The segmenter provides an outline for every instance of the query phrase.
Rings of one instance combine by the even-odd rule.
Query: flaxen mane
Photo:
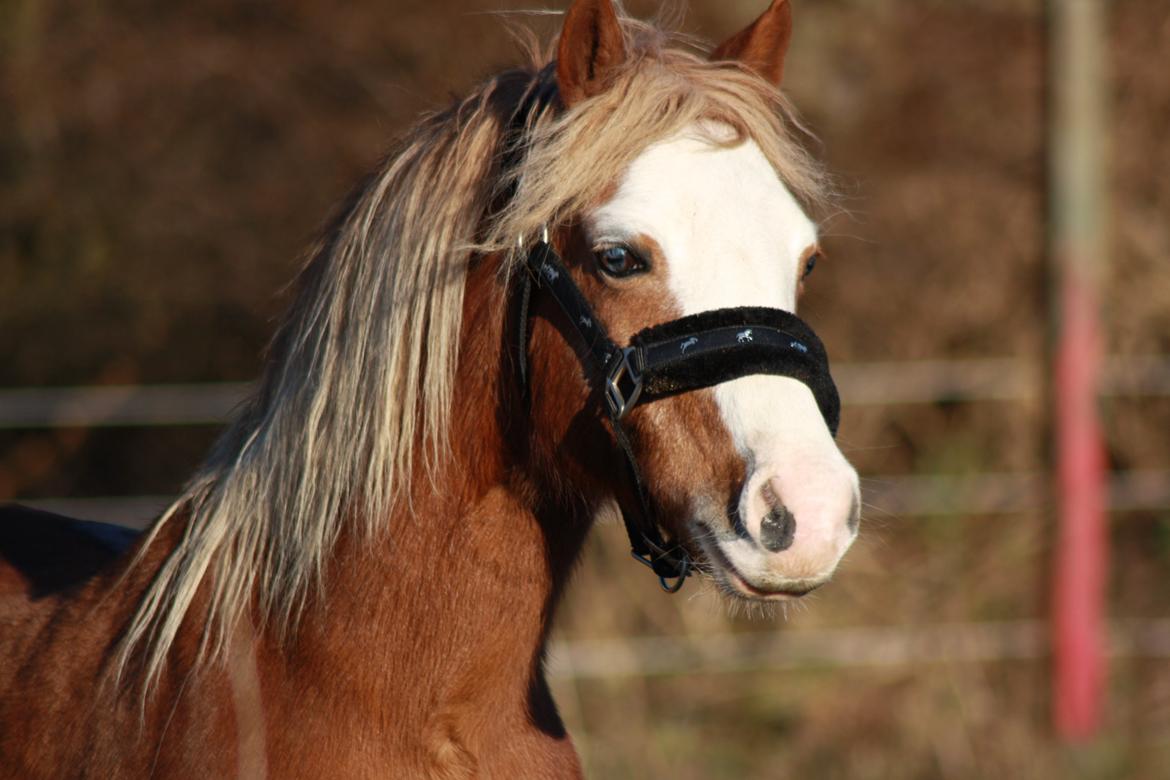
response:
[[[123,639],[118,658],[119,675],[132,657],[144,662],[147,685],[156,678],[198,590],[210,575],[205,651],[219,657],[234,626],[254,597],[261,610],[256,619],[284,632],[294,625],[308,596],[322,588],[322,566],[347,523],[367,537],[386,531],[392,511],[410,511],[404,496],[413,470],[419,466],[433,479],[444,467],[467,267],[473,253],[512,252],[518,236],[532,236],[598,202],[640,152],[688,128],[715,120],[756,141],[789,189],[808,203],[825,195],[820,170],[792,140],[790,111],[778,91],[736,63],[709,63],[702,55],[666,48],[669,38],[653,26],[622,20],[628,56],[609,90],[562,113],[550,108],[532,120],[511,172],[501,173],[508,119],[497,107],[506,76],[489,81],[453,107],[423,120],[360,192],[300,275],[297,299],[275,338],[261,385],[181,495],[153,527],[147,546],[170,519],[187,516],[185,533],[149,587]],[[553,76],[547,62],[536,61],[528,75],[532,89]],[[493,212],[510,181],[518,185],[514,197]]]

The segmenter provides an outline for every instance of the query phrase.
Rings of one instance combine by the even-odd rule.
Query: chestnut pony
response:
[[[14,507],[0,514],[0,770],[4,777],[575,777],[582,771],[544,680],[542,655],[556,605],[594,518],[615,510],[641,517],[647,538],[674,540],[665,582],[692,563],[733,599],[793,599],[827,581],[857,532],[858,478],[836,447],[814,380],[752,370],[634,407],[620,422],[601,411],[579,324],[541,289],[515,304],[531,246],[546,246],[585,303],[576,320],[598,320],[618,345],[650,326],[737,307],[792,318],[802,280],[818,258],[816,230],[803,209],[823,198],[823,177],[791,137],[792,120],[778,89],[792,23],[788,0],[775,0],[757,21],[704,57],[677,48],[656,28],[621,17],[608,0],[577,0],[567,12],[553,61],[499,75],[450,108],[421,122],[347,203],[301,275],[296,300],[275,337],[259,388],[178,499],[141,539],[125,540],[108,528]]]

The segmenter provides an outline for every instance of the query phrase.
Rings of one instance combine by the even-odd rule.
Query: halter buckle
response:
[[[642,373],[633,359],[636,347],[625,347],[609,369],[605,389],[607,401],[615,418],[620,420],[637,403],[643,388]]]

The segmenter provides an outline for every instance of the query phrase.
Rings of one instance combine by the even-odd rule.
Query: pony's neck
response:
[[[469,272],[451,435],[451,462],[437,482],[418,470],[410,509],[396,512],[377,544],[343,535],[327,570],[324,603],[311,611],[294,645],[299,671],[326,677],[340,711],[385,717],[408,718],[473,754],[477,743],[493,739],[515,739],[519,731],[568,743],[542,676],[542,655],[554,608],[592,520],[593,509],[584,499],[554,506],[539,497],[545,492],[525,474],[531,424],[517,419],[516,394],[508,383],[506,292],[494,263],[484,261]]]

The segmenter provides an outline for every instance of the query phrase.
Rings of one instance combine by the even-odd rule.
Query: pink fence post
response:
[[[1106,670],[1104,605],[1107,576],[1106,482],[1103,441],[1097,406],[1097,387],[1101,356],[1099,284],[1105,264],[1104,216],[1105,208],[1105,0],[1050,0],[1051,114],[1050,137],[1050,255],[1057,282],[1054,361],[1056,486],[1059,520],[1053,584],[1053,716],[1056,733],[1067,741],[1084,741],[1095,735],[1100,722]]]

